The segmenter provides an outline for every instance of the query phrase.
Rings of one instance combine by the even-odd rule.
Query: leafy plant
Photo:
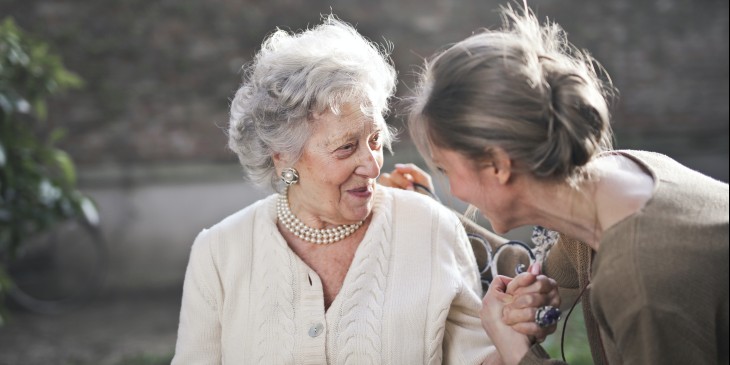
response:
[[[563,314],[564,318],[560,323],[556,332],[549,336],[542,345],[553,359],[561,359],[561,341],[564,349],[567,362],[574,365],[592,364],[593,360],[590,350],[583,314],[582,305],[578,303],[570,316]],[[561,340],[563,327],[567,325],[564,339]]]
[[[64,67],[60,58],[50,50],[48,44],[29,35],[20,29],[11,18],[6,18],[0,25],[0,300],[13,284],[3,268],[3,263],[13,259],[18,249],[28,237],[49,230],[56,222],[73,217],[82,217],[92,224],[98,224],[98,214],[92,201],[76,189],[76,176],[74,164],[68,154],[55,146],[64,134],[62,129],[53,127],[47,120],[47,98],[56,93],[82,86],[82,80]],[[0,324],[2,324],[2,315],[0,311]]]

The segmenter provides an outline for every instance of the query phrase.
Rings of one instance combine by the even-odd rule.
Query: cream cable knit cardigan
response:
[[[460,222],[454,214],[433,200],[420,194],[377,186],[372,221],[356,253],[341,290],[329,309],[325,313],[322,285],[318,276],[288,246],[276,228],[276,195],[270,196],[230,216],[211,228],[200,233],[193,245],[185,279],[176,352],[173,364],[479,364],[494,348],[481,326],[478,314],[481,304],[481,291],[474,257]]]

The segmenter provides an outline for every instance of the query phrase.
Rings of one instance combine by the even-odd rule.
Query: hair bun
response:
[[[595,154],[611,147],[608,108],[604,97],[594,80],[588,75],[581,75],[578,70],[567,68],[561,69],[560,65],[550,62],[543,66],[544,78],[547,86],[546,97],[546,113],[547,137],[542,148],[543,158],[539,159],[533,167],[537,176],[564,176],[573,174],[576,170],[588,163]]]
[[[458,151],[474,160],[489,159],[485,151],[496,145],[507,152],[511,158],[535,176],[554,179],[573,178],[598,153],[611,148],[612,137],[610,128],[607,96],[610,90],[610,80],[602,81],[596,72],[597,62],[589,55],[569,43],[562,28],[554,23],[541,24],[528,8],[523,12],[508,7],[503,9],[504,26],[497,30],[487,30],[459,42],[427,62],[410,115],[409,124],[412,136],[421,151],[425,151],[430,144]]]

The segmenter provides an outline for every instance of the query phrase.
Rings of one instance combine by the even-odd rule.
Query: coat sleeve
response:
[[[591,301],[596,318],[599,323],[608,342],[620,350],[621,362],[628,365],[639,364],[705,364],[717,362],[715,312],[691,314],[693,303],[671,298],[672,290],[655,289],[672,287],[666,281],[676,281],[677,277],[666,277],[659,275],[646,279],[651,273],[636,274],[636,270],[621,270],[617,268],[610,276],[611,282],[604,281],[593,288]],[[640,290],[631,290],[640,282],[653,292],[644,295]]]
[[[529,350],[521,360],[520,359],[519,365],[568,365],[564,362],[559,360],[550,359],[548,353],[543,349],[541,345],[535,343]]]
[[[213,251],[212,232],[204,229],[198,236],[193,244],[184,280],[183,293],[178,332],[178,336],[172,365],[206,365],[221,364],[221,326],[218,314],[222,291],[219,277],[215,264]]]

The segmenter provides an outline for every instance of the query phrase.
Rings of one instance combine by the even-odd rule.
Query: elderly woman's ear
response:
[[[272,158],[276,169],[278,174],[278,172],[283,167],[281,166],[282,162],[281,163],[282,158],[281,153],[277,152],[273,154]]]
[[[276,175],[278,176],[281,172],[281,170],[288,167],[292,167],[291,165],[291,161],[285,157],[282,153],[278,152],[277,152],[272,155],[272,159],[275,167]]]

